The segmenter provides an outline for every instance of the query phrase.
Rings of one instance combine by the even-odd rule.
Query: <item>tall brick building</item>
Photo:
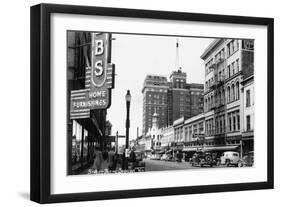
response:
[[[159,116],[159,128],[163,127],[167,125],[167,117],[168,119],[167,110],[167,100],[168,82],[166,77],[164,76],[151,75],[147,75],[144,81],[142,92],[143,94],[143,126],[142,130],[143,134],[146,134],[148,130],[152,127],[152,116],[155,112],[160,115]]]
[[[159,128],[165,127],[173,124],[173,121],[181,117],[189,118],[203,112],[203,92],[204,88],[203,84],[186,83],[186,73],[179,69],[180,70],[173,71],[170,76],[168,81],[165,76],[147,75],[145,79],[142,91],[143,95],[143,134],[146,134],[148,130],[152,127],[152,116],[155,112],[159,114]]]
[[[203,112],[203,92],[204,88],[203,84],[190,83],[186,83],[186,73],[180,70],[173,71],[170,77],[169,87],[168,94],[168,125],[172,125],[174,121],[181,117],[189,118]]]

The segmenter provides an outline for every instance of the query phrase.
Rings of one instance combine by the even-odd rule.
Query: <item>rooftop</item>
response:
[[[212,51],[216,48],[223,42],[224,42],[225,39],[216,39],[212,42],[210,42],[212,43],[208,46],[200,57],[201,59],[205,60]]]

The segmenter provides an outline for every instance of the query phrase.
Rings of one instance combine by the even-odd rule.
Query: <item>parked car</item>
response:
[[[136,159],[136,161],[134,163],[132,162],[127,163],[130,165],[128,166],[130,170],[131,169],[134,168],[134,171],[137,172],[141,172],[145,171],[145,162],[143,161],[144,155],[144,153],[140,151],[135,151]]]
[[[175,159],[174,159],[172,154],[167,154],[166,153],[167,157],[166,161],[175,161]]]
[[[235,166],[240,166],[241,164],[241,160],[239,156],[239,153],[234,151],[227,151],[225,152],[224,152],[220,158],[220,164],[228,166],[234,165]]]
[[[253,166],[254,162],[254,153],[253,151],[249,151],[251,152],[246,153],[241,160],[241,163],[240,161],[238,165],[239,167],[248,166]]]
[[[214,153],[212,154],[211,152],[205,151],[206,152],[202,151],[197,151],[199,152],[194,153],[191,159],[190,160],[191,165],[194,166],[198,166],[202,167],[206,165],[210,166],[211,167],[216,164],[217,161]]]
[[[161,160],[166,161],[168,156],[166,155],[168,154],[163,154],[160,159]]]
[[[150,158],[150,159],[155,160],[160,160],[161,156],[160,154],[152,154]]]

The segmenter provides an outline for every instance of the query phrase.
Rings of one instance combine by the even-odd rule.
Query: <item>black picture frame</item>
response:
[[[264,189],[272,189],[274,186],[274,148],[273,144],[274,130],[274,35],[274,20],[271,18],[219,15],[207,14],[144,10],[79,6],[47,4],[40,4],[31,7],[31,34],[30,39],[31,55],[30,59],[31,63],[31,115],[31,135],[30,140],[31,144],[30,159],[31,164],[30,175],[30,200],[40,203],[46,203],[114,199],[154,196],[160,196],[186,194],[249,190]],[[260,25],[267,26],[267,56],[268,60],[267,67],[268,82],[267,87],[267,102],[268,106],[267,111],[267,125],[268,129],[267,134],[267,181],[263,182],[257,182],[230,184],[176,187],[113,191],[66,194],[50,194],[50,148],[51,150],[50,135],[51,126],[50,102],[51,98],[50,93],[50,82],[51,78],[50,69],[50,36],[51,28],[50,15],[54,13],[59,13],[107,16],[119,17],[147,18],[151,19],[174,20],[213,23],[225,23],[255,25]]]

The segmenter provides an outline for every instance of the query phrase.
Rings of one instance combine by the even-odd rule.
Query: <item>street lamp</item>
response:
[[[127,112],[126,123],[126,149],[128,149],[129,145],[129,136],[130,120],[130,107],[131,97],[130,90],[127,90],[127,93],[125,97],[126,103]]]
[[[130,121],[129,116],[130,118],[130,107],[131,97],[130,90],[127,90],[127,93],[125,97],[126,103],[127,114],[126,121],[126,138],[125,155],[125,160],[124,158],[125,164],[125,168],[127,171],[128,167],[128,161],[126,155],[127,150],[128,152],[129,144],[129,135]]]

